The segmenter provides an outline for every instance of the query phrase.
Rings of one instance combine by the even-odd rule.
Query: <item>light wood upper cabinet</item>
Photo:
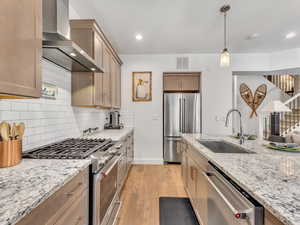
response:
[[[92,73],[89,75],[86,73],[73,73],[72,80],[72,106],[96,107],[97,106],[105,108],[120,108],[120,103],[119,96],[121,92],[120,88],[121,88],[120,82],[118,78],[120,69],[122,63],[120,59],[105,36],[98,24],[93,20],[71,20],[71,38],[85,51],[91,56],[100,67],[104,69],[104,73]]]
[[[40,97],[41,93],[41,64],[42,42],[42,0],[2,0],[0,10],[0,22],[1,26],[0,45],[0,94],[3,98],[6,95],[30,97]]]
[[[121,84],[122,80],[121,75],[121,68],[120,64],[117,64],[116,75],[116,108],[121,108]]]
[[[175,92],[198,92],[200,89],[200,74],[198,73],[192,73],[188,74],[164,74],[164,91]]]
[[[99,35],[95,34],[94,37],[94,58],[96,62],[96,64],[102,68],[103,66],[103,43]]]
[[[72,83],[72,106],[89,107],[97,106],[96,105],[98,99],[96,95],[95,89],[94,85],[95,79],[94,73],[73,72],[71,77]]]
[[[180,81],[179,76],[175,75],[165,75],[164,78],[164,91],[180,91],[181,89],[181,85]]]
[[[98,106],[103,106],[103,73],[95,73],[94,76],[94,91],[93,89],[94,97],[94,104]]]
[[[103,106],[106,107],[110,108],[112,106],[111,95],[111,59],[111,55],[108,48],[104,47],[103,56],[103,67],[105,72],[103,74]]]
[[[199,91],[200,80],[200,76],[198,75],[185,75],[180,77],[181,83],[181,90],[184,91]]]
[[[117,94],[116,90],[117,86],[117,63],[112,56],[111,61],[111,68],[110,66],[111,70],[111,104],[113,108],[116,108],[117,102]]]
[[[115,108],[120,108],[121,106],[121,69],[119,64],[112,56],[111,65],[111,93],[112,107]]]

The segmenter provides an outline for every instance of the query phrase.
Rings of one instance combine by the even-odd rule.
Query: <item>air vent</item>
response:
[[[177,64],[176,69],[179,70],[188,70],[189,68],[189,57],[177,57]]]

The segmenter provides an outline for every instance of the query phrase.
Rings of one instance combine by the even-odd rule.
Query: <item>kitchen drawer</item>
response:
[[[187,149],[186,147],[188,155],[193,159],[194,159],[194,160],[199,167],[201,167],[202,170],[206,170],[208,165],[208,161],[206,157],[202,155],[199,151],[192,146],[188,144],[187,145]]]
[[[66,205],[65,212],[61,216],[54,224],[55,225],[88,225],[88,194],[89,193],[85,192],[76,200],[70,205]],[[51,225],[54,223],[50,223],[46,225]]]
[[[31,212],[30,214],[20,221],[17,225],[47,225],[60,215],[66,211],[72,204],[74,202],[83,195],[84,192],[88,192],[88,188],[89,180],[88,174],[89,170],[87,169],[79,174],[64,186],[61,188],[48,199]]]

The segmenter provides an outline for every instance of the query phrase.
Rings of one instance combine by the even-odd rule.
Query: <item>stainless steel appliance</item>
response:
[[[93,185],[94,189],[93,196],[94,201],[93,204],[93,225],[110,225],[114,223],[117,214],[120,207],[119,194],[118,179],[119,167],[119,163],[122,156],[114,156],[112,160],[110,160],[99,172],[95,171],[93,174]]]
[[[181,158],[180,154],[177,150],[181,139],[180,137],[181,133],[200,133],[202,124],[201,123],[201,93],[164,93],[164,162],[180,162]]]
[[[107,117],[108,123],[105,124],[104,128],[107,129],[122,129],[124,127],[122,123],[120,123],[120,112],[118,111],[110,111],[108,114],[108,119]]]
[[[118,180],[123,178],[119,178],[119,166],[121,155],[119,148],[112,140],[108,139],[78,138],[74,139],[69,139],[37,148],[26,152],[23,155],[24,158],[42,159],[86,159],[90,158],[92,162],[90,178],[91,182],[90,189],[90,225],[109,225],[113,224],[120,206],[119,195],[121,184]]]
[[[264,210],[262,206],[232,180],[214,165],[210,163],[208,173],[204,173],[207,183],[207,214],[207,225],[264,225]]]
[[[70,33],[69,18],[69,0],[43,0],[43,57],[46,59],[67,70],[75,72],[103,72],[104,70],[82,49],[77,44],[72,41],[68,39]]]

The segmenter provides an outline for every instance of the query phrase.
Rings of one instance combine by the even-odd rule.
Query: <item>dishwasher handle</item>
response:
[[[230,202],[219,189],[212,179],[211,180],[210,176],[214,176],[214,174],[213,173],[209,173],[203,172],[203,175],[206,179],[210,185],[218,194],[222,199],[227,206],[231,211],[236,219],[248,219],[248,217],[247,213],[243,212],[241,212],[234,207]]]

